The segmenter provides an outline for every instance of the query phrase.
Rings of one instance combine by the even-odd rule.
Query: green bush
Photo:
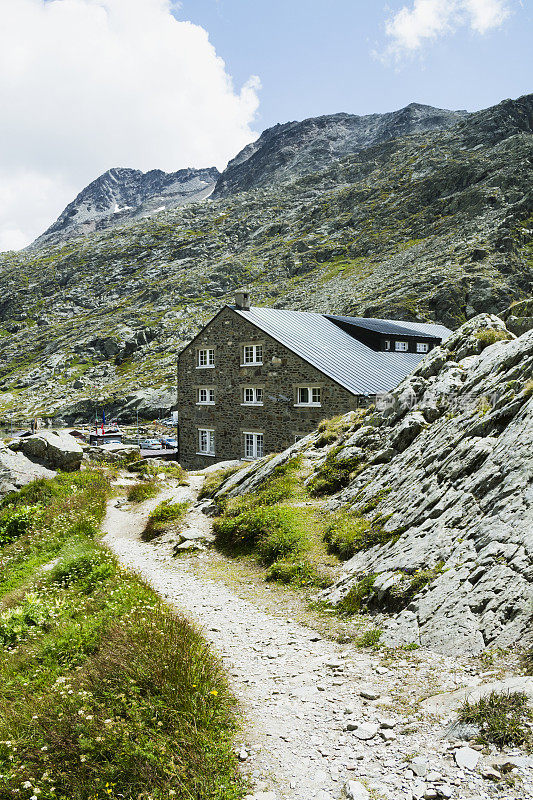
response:
[[[524,396],[527,398],[533,396],[533,379],[528,381],[527,381],[524,387],[523,392]]]
[[[367,648],[372,648],[377,649],[379,646],[382,633],[382,630],[377,628],[369,628],[360,636],[355,640],[356,645],[360,647]]]
[[[357,457],[338,459],[339,448],[334,448],[330,452],[312,480],[308,484],[309,493],[313,496],[320,496],[328,494],[332,494],[347,486],[365,466]]]
[[[73,540],[61,555],[58,562],[51,571],[50,576],[51,580],[66,587],[81,583],[80,589],[86,593],[92,591],[98,584],[102,583],[109,577],[114,574],[115,568],[111,560],[105,557],[100,551],[96,551],[88,542]]]
[[[222,516],[214,520],[213,529],[219,544],[230,548],[245,549],[252,548],[263,538],[278,527],[280,518],[279,509],[259,506],[260,507],[241,510],[234,516]]]
[[[204,482],[198,495],[198,499],[213,498],[227,478],[241,469],[243,467],[239,465],[215,471],[205,476]]]
[[[381,517],[377,516],[370,520],[361,516],[356,516],[344,510],[333,515],[325,530],[324,539],[328,546],[329,551],[336,554],[343,560],[349,559],[357,552],[368,549],[376,545],[382,545],[391,541],[397,541],[399,535],[396,530],[386,531],[383,526]]]
[[[481,350],[497,342],[512,339],[511,335],[505,331],[497,331],[490,328],[477,331],[475,335],[476,340],[480,343]]]
[[[377,575],[375,574],[370,574],[360,579],[348,592],[344,598],[338,603],[337,608],[341,613],[348,615],[359,613],[367,607],[367,603],[373,592],[373,588]]]
[[[8,543],[28,533],[38,518],[42,510],[40,505],[16,505],[15,507],[5,508],[0,513],[0,546]]]
[[[231,552],[256,549],[262,562],[268,565],[290,554],[298,554],[308,547],[307,529],[308,517],[305,509],[280,506],[258,506],[243,511],[235,517],[221,517],[214,520],[214,530],[218,544]]]
[[[281,558],[300,553],[305,549],[307,542],[304,533],[300,530],[292,526],[289,521],[282,517],[278,521],[278,527],[273,530],[264,538],[259,541],[257,548],[261,559],[264,564],[269,565]]]
[[[0,613],[0,643],[6,646],[11,646],[15,644],[26,636],[31,628],[42,626],[48,621],[50,615],[50,611],[43,598],[36,593],[27,593],[21,604]]]
[[[177,524],[182,521],[186,514],[189,507],[189,501],[177,502],[173,502],[170,500],[164,500],[150,513],[143,535],[144,540],[150,540],[154,538],[159,534],[171,523]]]
[[[129,487],[127,491],[127,498],[129,502],[140,503],[148,499],[155,497],[160,491],[160,487],[153,481],[141,481]]]
[[[533,713],[529,705],[529,700],[527,694],[520,692],[511,692],[503,693],[491,692],[488,696],[480,698],[476,703],[470,703],[467,699],[459,710],[459,721],[477,726],[479,730],[478,741],[482,743],[495,743],[500,749],[506,746],[523,745],[532,741],[531,724],[533,720]]]
[[[298,560],[291,560],[283,559],[272,564],[267,571],[266,576],[266,581],[273,581],[300,587],[306,586],[324,588],[331,585],[332,581],[330,577],[322,573],[312,564],[306,561]]]

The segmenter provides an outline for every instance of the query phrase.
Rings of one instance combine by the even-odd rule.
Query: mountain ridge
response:
[[[0,396],[0,415],[30,417],[38,414],[72,421],[90,418],[98,401],[118,413],[156,415],[175,401],[175,355],[224,304],[233,302],[235,289],[248,285],[254,304],[338,314],[439,322],[454,329],[479,312],[500,313],[514,302],[533,295],[533,193],[531,189],[533,96],[526,96],[466,117],[456,126],[393,138],[331,162],[323,169],[231,195],[193,203],[71,239],[0,256],[0,379],[5,390]]]
[[[126,221],[203,199],[213,190],[219,170],[215,167],[201,169],[185,168],[169,174],[157,169],[146,172],[128,168],[111,168],[87,185],[66,207],[55,222],[29,246],[34,247],[90,233],[111,226],[119,225]]]

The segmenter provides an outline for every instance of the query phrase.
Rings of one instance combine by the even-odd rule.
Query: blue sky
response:
[[[518,2],[507,3],[509,15],[498,25],[481,34],[466,24],[452,25],[449,32],[426,41],[415,53],[380,58],[390,43],[385,31],[385,22],[404,6],[414,8],[414,2],[390,2],[350,0],[182,0],[177,16],[203,26],[238,86],[252,74],[258,75],[262,84],[256,127],[260,130],[279,122],[341,111],[362,114],[398,109],[414,101],[447,108],[474,110],[490,106],[507,97],[516,97],[532,90],[532,11]]]

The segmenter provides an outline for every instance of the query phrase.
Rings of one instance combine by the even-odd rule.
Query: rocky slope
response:
[[[480,653],[485,647],[531,646],[533,639],[533,329],[516,339],[497,316],[480,315],[464,325],[443,344],[425,357],[410,376],[362,417],[347,417],[335,441],[322,447],[323,434],[312,434],[282,454],[255,464],[229,478],[220,491],[231,497],[255,491],[277,465],[301,453],[315,465],[310,479],[328,478],[333,468],[345,473],[344,487],[324,501],[325,508],[332,512],[344,509],[351,519],[364,519],[380,530],[379,543],[357,552],[346,564],[343,576],[324,596],[332,604],[355,597],[382,633],[381,642],[389,646],[420,645],[446,653]]]
[[[360,116],[340,113],[277,125],[264,131],[258,139],[246,147],[231,161],[217,180],[214,196],[226,196],[283,181],[321,170],[329,166],[333,161],[388,140],[411,134],[446,129],[469,115],[463,111],[450,111],[416,103],[412,103],[405,108],[389,113]]]
[[[203,169],[185,169],[172,173],[155,170],[143,173],[139,170],[120,168],[110,169],[82,190],[75,199],[64,210],[56,221],[33,243],[33,247],[62,242],[74,237],[87,234],[168,209],[173,209],[205,198],[212,192],[219,173],[215,167]]]
[[[288,180],[257,188],[163,212],[60,244],[44,245],[25,252],[0,254],[0,378],[4,391],[0,398],[0,419],[23,418],[36,414],[55,416],[71,421],[92,416],[97,403],[134,417],[136,408],[148,417],[168,408],[175,396],[176,353],[224,303],[232,302],[236,287],[248,285],[254,303],[307,310],[419,320],[435,320],[454,328],[479,312],[496,313],[533,293],[533,197],[531,186],[533,96],[527,96],[466,117],[453,127],[401,136],[333,161],[328,156],[326,168]]]

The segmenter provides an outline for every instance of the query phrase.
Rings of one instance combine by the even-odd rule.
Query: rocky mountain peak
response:
[[[333,161],[384,141],[409,134],[448,128],[468,116],[466,111],[450,111],[412,102],[404,108],[392,112],[362,116],[345,113],[339,113],[310,118],[276,125],[264,131],[256,141],[248,145],[230,162],[217,181],[214,196],[224,196],[304,175],[327,167]]]
[[[212,191],[219,173],[215,167],[202,169],[186,168],[170,174],[156,168],[147,172],[126,168],[111,168],[93,181],[67,206],[56,221],[33,243],[33,247],[56,242],[75,236],[86,234],[164,210],[170,210],[207,197]]]

